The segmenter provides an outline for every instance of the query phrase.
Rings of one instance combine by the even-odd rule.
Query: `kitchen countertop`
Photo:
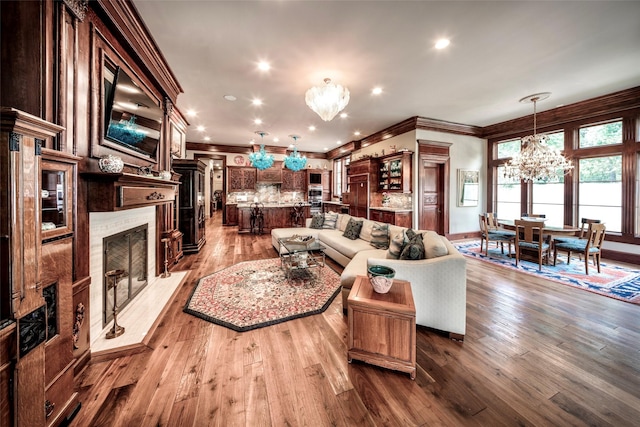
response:
[[[387,207],[374,207],[372,206],[368,208],[382,211],[393,212],[412,212],[412,208],[407,208]]]
[[[273,202],[269,202],[267,203],[263,203],[265,209],[266,208],[288,208],[292,207],[296,204],[292,202],[282,203]],[[243,202],[241,203],[228,203],[229,205],[236,204],[238,208],[247,208],[251,207],[252,203]],[[311,205],[307,202],[303,202],[303,206],[309,206]]]

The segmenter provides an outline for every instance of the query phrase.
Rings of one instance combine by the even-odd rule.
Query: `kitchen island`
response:
[[[263,233],[270,233],[271,229],[278,228],[284,228],[293,227],[291,216],[295,203],[264,203],[264,208],[262,208],[264,220],[263,227]],[[238,233],[247,233],[251,232],[251,203],[237,203],[238,223]],[[310,204],[305,202],[303,205],[303,218],[310,218]],[[299,225],[304,227],[304,221]]]

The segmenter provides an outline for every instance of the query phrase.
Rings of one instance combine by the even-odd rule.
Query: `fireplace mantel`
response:
[[[153,177],[127,173],[84,172],[80,174],[87,182],[88,196],[88,207],[90,212],[111,212],[175,202],[177,187],[181,182]]]

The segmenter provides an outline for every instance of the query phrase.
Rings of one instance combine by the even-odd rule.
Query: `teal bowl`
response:
[[[385,266],[377,265],[373,265],[368,268],[368,276],[375,292],[383,294],[388,292],[391,288],[395,274],[395,270],[391,268]]]

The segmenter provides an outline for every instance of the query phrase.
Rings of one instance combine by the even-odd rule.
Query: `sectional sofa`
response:
[[[387,244],[391,248],[374,248],[372,242],[380,247],[380,234],[371,230],[380,230],[380,224],[367,219],[352,217],[347,214],[336,214],[337,218],[327,213],[327,217],[333,220],[323,222],[321,228],[312,228],[312,218],[306,219],[306,227],[272,229],[272,246],[278,251],[279,247],[278,239],[290,237],[294,235],[312,235],[326,247],[325,254],[344,267],[341,278],[343,309],[347,311],[347,298],[357,275],[366,275],[368,266],[373,265],[383,265],[393,268],[396,272],[395,278],[410,281],[416,309],[416,324],[446,332],[454,339],[463,339],[466,328],[466,260],[451,243],[448,239],[432,231],[415,230],[422,235],[425,258],[416,260],[396,259],[398,243],[407,241],[408,229],[388,224]],[[362,221],[362,227],[357,238],[353,239],[343,236],[351,218],[357,221]]]

